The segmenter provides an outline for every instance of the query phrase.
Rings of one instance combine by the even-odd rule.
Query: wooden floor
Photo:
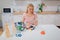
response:
[[[3,32],[3,28],[0,28],[0,34],[1,36]]]

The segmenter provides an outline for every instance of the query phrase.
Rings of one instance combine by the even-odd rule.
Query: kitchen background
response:
[[[42,2],[44,2],[46,6],[44,6],[43,10],[44,12],[40,14],[40,18],[39,17],[41,24],[54,24],[60,26],[60,0],[0,0],[0,4],[1,6],[0,6],[0,14],[3,15],[3,8],[7,7],[12,9],[12,13],[11,14],[15,14],[13,15],[14,16],[14,21],[17,21],[18,20],[19,21],[20,20],[19,18],[21,18],[19,17],[21,13],[22,14],[26,9],[27,4],[32,3],[35,6],[35,12],[38,12],[38,4],[41,4]],[[2,22],[4,22],[5,21],[5,19],[7,16],[6,17],[5,16],[3,16],[0,18],[2,20],[2,22],[0,22],[2,24]],[[58,13],[55,12],[59,11]],[[44,13],[47,15],[44,15]],[[55,13],[54,15],[53,13]],[[50,14],[49,16],[48,14]],[[47,19],[48,21],[46,21]],[[47,11],[45,12],[45,11]],[[4,15],[5,15],[5,14]],[[19,14],[19,15],[18,14]],[[42,14],[43,14],[43,15]],[[4,23],[3,24],[4,24]]]
[[[0,40],[9,40],[7,39],[14,40],[19,40],[17,39],[21,40],[19,39],[23,40],[40,40],[38,39],[45,40],[60,40],[59,36],[60,38],[60,29],[56,26],[59,26],[60,28],[60,0],[0,0]],[[16,37],[13,31],[15,29],[13,29],[15,21],[16,22],[20,22],[22,19],[22,14],[25,12],[26,8],[26,6],[30,3],[32,3],[34,5],[35,9],[34,11],[37,13],[38,17],[38,27],[37,25],[36,30],[30,31],[28,30],[21,32],[21,34],[24,36],[20,37]],[[43,12],[38,13],[38,4],[41,4],[43,1],[45,4],[45,6],[43,8]],[[11,12],[9,13],[5,13],[3,12],[3,8],[11,8]],[[10,37],[11,38],[6,38],[5,39],[6,35],[10,35]],[[39,32],[41,32],[44,34],[45,33],[45,35],[43,35]],[[20,32],[18,33],[20,36]],[[12,35],[9,34],[11,33]],[[43,30],[44,32],[42,32]],[[42,24],[42,25],[41,26],[41,24]],[[4,28],[1,28],[2,27]],[[16,32],[16,31],[15,30],[15,32]],[[33,36],[34,36],[34,37],[33,38]],[[35,38],[36,38],[37,39],[35,39]]]
[[[0,9],[1,11],[3,7],[10,7],[14,8],[15,11],[25,11],[26,10],[26,6],[29,2],[30,3],[34,4],[35,8],[35,11],[38,11],[38,7],[37,9],[39,3],[40,5],[43,1],[45,3],[47,7],[44,7],[43,10],[46,11],[57,11],[57,7],[59,6],[59,12],[60,10],[60,1],[58,0],[1,0],[0,3],[1,7],[0,5]]]

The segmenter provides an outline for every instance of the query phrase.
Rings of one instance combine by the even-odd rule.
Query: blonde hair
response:
[[[28,9],[29,7],[33,7],[34,10],[34,5],[32,4],[28,4],[27,8],[26,13],[28,13]]]

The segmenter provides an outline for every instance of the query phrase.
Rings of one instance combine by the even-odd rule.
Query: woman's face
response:
[[[28,13],[33,13],[34,12],[34,8],[33,7],[29,7],[28,9]]]

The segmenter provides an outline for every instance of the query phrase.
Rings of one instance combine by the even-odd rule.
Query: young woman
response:
[[[34,5],[32,4],[28,4],[26,12],[23,14],[23,20],[22,20],[24,23],[27,29],[30,29],[34,24],[34,27],[37,26],[38,22],[37,18],[37,14],[34,12]]]

